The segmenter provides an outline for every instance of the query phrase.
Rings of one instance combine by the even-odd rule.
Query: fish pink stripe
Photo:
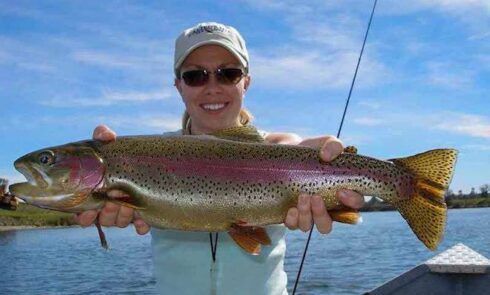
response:
[[[239,159],[229,160],[213,160],[192,158],[179,160],[164,158],[154,158],[146,156],[136,156],[129,158],[118,158],[118,161],[123,164],[140,166],[157,165],[164,169],[166,173],[172,173],[180,177],[188,177],[192,176],[209,177],[222,181],[232,181],[237,182],[250,181],[260,183],[268,183],[274,181],[297,182],[301,183],[306,181],[319,180],[334,176],[345,177],[358,175],[362,172],[351,169],[334,167],[316,162],[291,162],[268,160],[270,161],[246,160]]]

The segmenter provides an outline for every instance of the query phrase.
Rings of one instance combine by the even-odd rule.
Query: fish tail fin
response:
[[[445,193],[448,188],[452,178],[457,157],[457,151],[453,149],[436,149],[408,157],[389,160],[396,165],[408,170],[415,178],[415,183],[413,193],[409,198],[393,201],[392,205],[397,208],[401,215],[405,218],[415,234],[429,249],[435,250],[442,239],[445,228],[447,209],[444,198]]]

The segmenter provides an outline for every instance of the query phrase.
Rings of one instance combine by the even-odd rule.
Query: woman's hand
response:
[[[103,226],[110,226],[127,227],[132,221],[138,234],[143,235],[149,232],[150,226],[145,223],[133,209],[110,202],[106,202],[102,210],[99,213],[95,210],[89,210],[76,215],[75,220],[82,226],[91,226],[98,217],[99,223]],[[108,142],[116,140],[116,133],[104,125],[97,126],[93,133],[93,139]],[[124,192],[117,190],[110,190],[107,195],[116,199],[125,196]]]
[[[298,199],[298,203],[297,207],[289,209],[286,219],[284,223],[290,229],[300,229],[305,232],[311,229],[314,222],[320,233],[327,234],[332,230],[332,220],[327,211],[322,198],[318,195],[301,194]],[[327,162],[332,160],[342,153],[344,148],[342,142],[335,137],[331,136],[326,136],[302,140],[301,142],[297,135],[289,134],[271,134],[266,137],[266,141],[282,144],[297,144],[316,148],[321,147],[320,153],[321,159]],[[339,190],[336,195],[340,202],[346,206],[355,209],[361,208],[364,204],[364,199],[362,195],[350,190]]]

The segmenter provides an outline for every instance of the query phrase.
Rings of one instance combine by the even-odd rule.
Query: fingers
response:
[[[96,210],[89,210],[78,214],[76,214],[74,218],[77,223],[84,227],[86,227],[92,225],[97,217],[98,213]]]
[[[133,221],[136,231],[138,234],[143,235],[149,232],[151,227],[142,220],[138,212],[135,212],[134,215],[134,221]]]
[[[297,206],[299,214],[298,219],[298,226],[301,230],[305,232],[310,230],[312,226],[312,220],[311,207],[310,198],[311,197],[306,194],[301,194],[299,197],[298,205]]]
[[[327,211],[325,207],[324,201],[321,196],[317,195],[313,195],[311,198],[311,209],[313,217],[313,220],[316,226],[318,231],[323,234],[331,233],[332,228],[332,220]]]
[[[329,162],[327,161],[331,161],[334,159],[342,153],[344,148],[343,145],[341,141],[334,137],[328,137],[323,144],[320,151],[320,155],[322,159],[323,160]]]
[[[341,141],[337,138],[333,136],[322,136],[324,137],[319,137],[307,139],[303,140],[300,144],[301,145],[317,148],[320,148],[320,155],[323,160],[328,162],[334,159],[343,152],[344,147]]]
[[[349,190],[339,190],[336,195],[340,202],[344,205],[351,208],[355,209],[359,209],[364,206],[364,197],[360,194],[356,192]]]
[[[287,227],[291,230],[296,230],[298,227],[298,219],[299,213],[297,208],[295,207],[293,207],[288,210],[288,211],[285,222],[284,222],[286,226]]]
[[[110,129],[110,128],[104,125],[100,125],[96,127],[93,133],[93,138],[94,140],[107,141],[114,141],[116,138],[116,133]]]
[[[311,230],[313,223],[314,223],[321,234],[326,234],[332,231],[332,220],[325,207],[324,200],[318,195],[309,196],[308,194],[301,194],[298,199],[298,203],[297,208],[290,208],[286,217],[284,224],[291,230],[300,229],[305,232]]]
[[[131,222],[133,218],[134,210],[131,208],[126,207],[124,206],[120,206],[119,211],[118,211],[115,224],[119,227],[122,228],[127,227]]]
[[[121,206],[110,202],[107,202],[104,206],[102,210],[99,215],[99,223],[103,226],[113,226],[115,225],[118,214],[120,207]]]

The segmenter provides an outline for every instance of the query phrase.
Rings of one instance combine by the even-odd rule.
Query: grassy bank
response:
[[[20,203],[18,209],[14,211],[4,210],[0,210],[0,226],[66,226],[75,224],[73,218],[73,214],[64,213],[55,211],[42,209],[25,204]]]
[[[474,198],[464,197],[459,198],[457,197],[452,197],[450,198],[446,198],[446,202],[448,209],[469,208],[490,207],[490,197],[472,197]],[[369,202],[368,201],[361,210],[366,212],[373,211],[385,211],[396,210],[392,206],[373,197]]]

